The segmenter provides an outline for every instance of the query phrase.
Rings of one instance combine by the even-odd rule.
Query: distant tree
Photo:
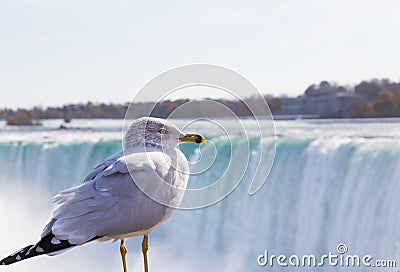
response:
[[[372,80],[368,82],[367,81],[363,81],[359,84],[355,86],[355,92],[358,94],[362,95],[367,98],[368,101],[373,101],[377,99],[380,91],[381,91],[381,89],[380,82],[377,80]]]
[[[317,86],[314,84],[310,85],[305,91],[305,94],[308,95],[310,94],[317,89]]]
[[[331,84],[327,81],[321,81],[319,85],[319,88],[330,88],[331,86]]]
[[[392,92],[390,91],[380,91],[378,97],[376,101],[374,101],[373,106],[377,116],[380,117],[390,117],[394,116],[398,106],[398,103],[396,95]]]
[[[376,115],[373,103],[371,102],[356,102],[358,103],[354,103],[350,108],[350,114],[349,114],[351,118],[372,118],[376,116]]]
[[[11,116],[7,116],[6,119],[8,125],[17,126],[21,126],[38,125],[41,123],[37,121],[34,122],[33,113],[33,111],[29,111],[24,109],[19,109],[15,114]]]
[[[331,93],[331,94],[335,93],[346,92],[347,91],[345,87],[339,86],[335,83],[330,83],[327,81],[322,81],[317,85],[313,84],[308,87],[305,92],[306,97],[307,96],[312,95],[327,94]]]
[[[281,112],[282,108],[282,98],[271,98],[266,100],[270,108],[272,114],[276,114],[280,112]]]

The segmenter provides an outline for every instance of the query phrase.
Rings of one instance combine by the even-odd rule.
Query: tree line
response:
[[[390,80],[386,79],[381,80],[376,79],[369,81],[363,81],[355,87],[355,93],[360,94],[365,100],[353,104],[350,109],[350,116],[354,118],[363,118],[386,117],[400,117],[400,83],[391,82]]]
[[[120,104],[114,104],[96,103],[88,102],[86,103],[65,105],[61,107],[46,107],[48,108],[35,107],[31,109],[6,109],[0,110],[0,118],[6,120],[9,125],[39,125],[41,119],[63,119],[68,123],[71,119],[82,118],[111,118],[120,119],[124,117],[130,103]],[[349,114],[351,118],[396,117],[400,117],[400,83],[396,83],[386,79],[373,79],[368,81],[362,81],[353,88],[355,93],[359,95],[362,99],[356,102],[351,106]],[[175,117],[182,118],[198,117],[200,115],[206,117],[218,117],[226,116],[226,111],[221,107],[215,107],[215,103],[209,103],[209,101],[213,101],[225,106],[231,110],[233,114],[242,117],[252,115],[246,104],[257,105],[254,96],[241,101],[229,100],[223,99],[198,101],[190,105],[190,107],[182,108]],[[172,101],[168,100],[155,104],[151,102],[145,103],[137,103],[132,106],[136,108],[137,117],[149,112],[149,109],[154,108],[150,116],[164,118],[169,117],[179,107],[191,101],[186,99]],[[264,96],[271,110],[272,114],[280,114],[282,101],[285,97]],[[349,91],[348,88],[337,86],[341,91]],[[256,109],[256,111],[263,112],[264,109]],[[314,90],[311,86],[306,91]]]
[[[122,104],[107,104],[103,103],[99,104],[89,102],[85,104],[75,104],[65,105],[61,107],[49,107],[47,108],[35,107],[31,109],[4,109],[0,111],[0,118],[6,120],[8,125],[41,125],[40,120],[47,119],[64,119],[65,122],[69,122],[72,119],[89,118],[94,119],[98,118],[107,119],[123,119],[130,103]],[[132,105],[135,109],[136,116],[129,116],[136,118],[146,115],[150,112],[153,117],[167,118],[171,115],[177,118],[194,117],[201,115],[204,117],[221,117],[226,116],[226,111],[220,110],[224,107],[218,107],[208,102],[214,101],[229,108],[236,116],[248,116],[252,115],[245,103],[254,103],[254,98],[250,98],[243,101],[234,101],[221,99],[217,100],[210,100],[192,101],[185,99],[172,101],[168,100],[154,104],[153,102],[143,103],[136,103]],[[267,98],[269,102],[271,109],[276,113],[280,111],[280,99],[276,98]],[[184,107],[177,112],[175,116],[173,111],[189,102],[192,102],[189,107]]]

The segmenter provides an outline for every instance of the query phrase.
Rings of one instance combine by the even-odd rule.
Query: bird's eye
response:
[[[163,128],[159,130],[160,135],[161,134],[165,134],[167,132],[166,129]]]

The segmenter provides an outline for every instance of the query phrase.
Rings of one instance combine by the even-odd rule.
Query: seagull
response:
[[[191,142],[201,144],[207,142],[202,136],[195,134],[185,134],[170,122],[163,119],[150,117],[143,117],[133,121],[129,127],[123,141],[124,150],[107,158],[95,166],[80,185],[61,192],[52,199],[58,205],[53,212],[52,218],[42,231],[40,240],[35,245],[29,245],[19,250],[0,261],[0,265],[7,265],[36,256],[46,254],[52,256],[62,253],[72,248],[94,241],[120,240],[120,252],[122,260],[123,271],[127,272],[126,258],[127,250],[125,243],[126,239],[143,235],[142,246],[145,272],[149,272],[147,255],[149,234],[169,218],[176,210],[183,198],[183,193],[186,188],[189,176],[189,168],[187,160],[181,151],[176,147],[183,142]],[[146,188],[158,192],[163,200],[159,201],[148,195]],[[167,184],[171,189],[164,191],[162,184]]]

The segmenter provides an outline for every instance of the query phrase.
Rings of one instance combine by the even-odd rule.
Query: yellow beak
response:
[[[206,139],[200,135],[196,134],[186,134],[178,139],[182,142],[191,142],[200,144],[204,144],[206,143]]]

